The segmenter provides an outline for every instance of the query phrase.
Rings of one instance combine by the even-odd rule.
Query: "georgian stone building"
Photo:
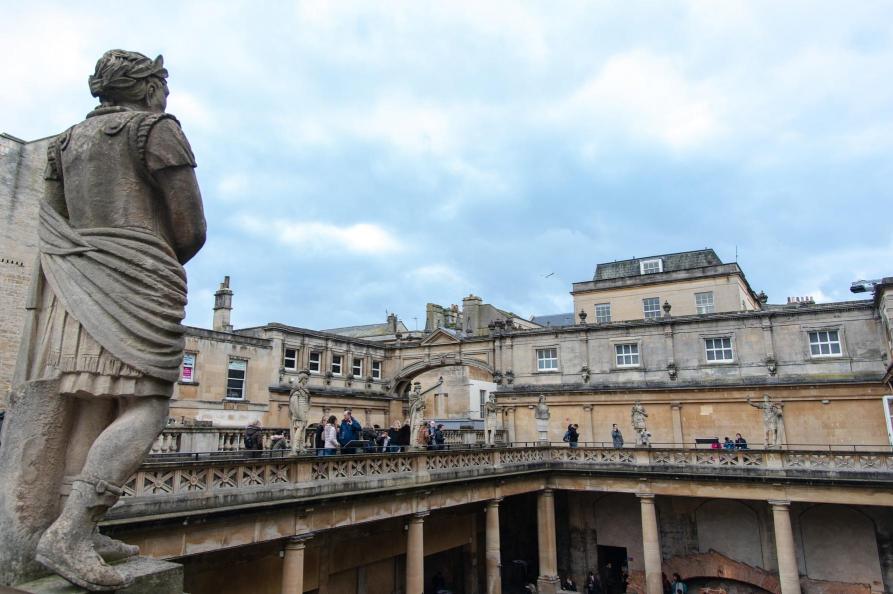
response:
[[[534,581],[542,592],[556,592],[559,575],[582,583],[590,569],[610,581],[629,573],[630,591],[660,593],[660,574],[678,572],[689,581],[689,592],[867,594],[893,591],[893,461],[889,407],[893,353],[893,278],[876,282],[873,299],[817,304],[807,299],[774,306],[753,290],[737,264],[725,264],[710,249],[599,264],[592,280],[573,284],[574,313],[523,320],[472,295],[455,307],[428,306],[425,332],[411,332],[394,316],[379,324],[319,331],[276,323],[234,330],[229,315],[237,296],[226,278],[216,294],[213,328],[188,328],[186,353],[172,408],[172,425],[161,438],[159,452],[205,452],[206,457],[153,456],[125,486],[126,497],[112,510],[103,528],[143,547],[144,553],[182,563],[188,592],[422,593],[437,578],[456,592],[508,592]],[[310,371],[311,419],[350,408],[365,425],[386,425],[406,419],[407,395],[416,381],[426,393],[425,416],[480,429],[483,403],[494,394],[502,443],[495,447],[329,457],[244,458],[237,452],[207,452],[239,449],[241,428],[256,419],[269,428],[286,428],[289,387],[303,368]],[[36,245],[34,232],[46,144],[0,136],[0,281],[3,287],[0,326],[0,382],[10,382],[19,337],[25,292]],[[635,401],[643,407],[650,445],[637,446],[630,413]],[[739,433],[750,442],[750,450],[711,450],[709,442]],[[579,424],[581,444],[572,449],[560,440],[569,423]],[[611,427],[616,424],[626,438],[623,448],[612,448]],[[775,430],[767,436],[766,403],[774,405]],[[549,414],[536,416],[541,396]]]

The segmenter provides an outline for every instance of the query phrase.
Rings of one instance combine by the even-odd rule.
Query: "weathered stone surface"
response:
[[[127,588],[116,590],[117,594],[183,594],[183,567],[180,565],[147,557],[137,557],[116,565],[116,569],[133,580],[133,584]],[[17,589],[30,594],[81,594],[89,591],[72,584],[58,576],[50,576],[27,583],[18,585]]]
[[[39,260],[25,304],[27,311],[0,452],[0,585],[14,585],[32,578],[39,569],[35,561],[90,591],[122,590],[131,580],[103,561],[94,545],[134,554],[111,540],[97,544],[94,534],[97,524],[122,493],[122,485],[138,467],[167,420],[170,398],[182,359],[186,292],[184,265],[204,244],[205,224],[192,153],[176,119],[164,113],[168,91],[162,57],[151,60],[139,53],[111,50],[102,56],[89,80],[91,93],[102,102],[88,117],[52,140],[47,148],[44,193],[39,208]],[[68,498],[58,513],[61,495]]]

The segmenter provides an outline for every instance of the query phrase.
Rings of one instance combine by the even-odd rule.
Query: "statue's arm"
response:
[[[166,168],[155,172],[155,177],[158,182],[166,202],[169,218],[169,228],[172,233],[172,246],[180,262],[185,264],[201,249],[206,239],[206,221],[204,216],[201,195],[193,167],[188,166]]]

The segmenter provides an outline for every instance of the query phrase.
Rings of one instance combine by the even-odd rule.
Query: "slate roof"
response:
[[[722,261],[711,248],[699,250],[651,256],[626,260],[597,264],[593,280],[603,280],[635,276],[640,276],[640,262],[647,260],[662,259],[662,272],[669,272],[717,265],[721,265]]]
[[[393,335],[394,333],[389,328],[387,322],[382,323],[353,326],[322,330],[324,332],[354,338],[358,338]],[[408,333],[409,331],[402,321],[398,321],[397,328],[397,332]]]
[[[545,327],[561,327],[574,325],[574,312],[569,313],[555,314],[548,315],[533,316],[530,321]]]

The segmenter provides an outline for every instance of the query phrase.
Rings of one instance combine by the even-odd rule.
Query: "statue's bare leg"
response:
[[[129,581],[101,559],[94,548],[92,540],[98,522],[121,495],[121,486],[141,464],[166,421],[169,407],[169,399],[159,397],[144,397],[131,399],[122,398],[119,415],[96,439],[89,451],[81,474],[74,480],[70,494],[59,517],[44,534],[38,545],[37,557],[40,562],[77,585],[95,591],[108,591],[127,587]]]

